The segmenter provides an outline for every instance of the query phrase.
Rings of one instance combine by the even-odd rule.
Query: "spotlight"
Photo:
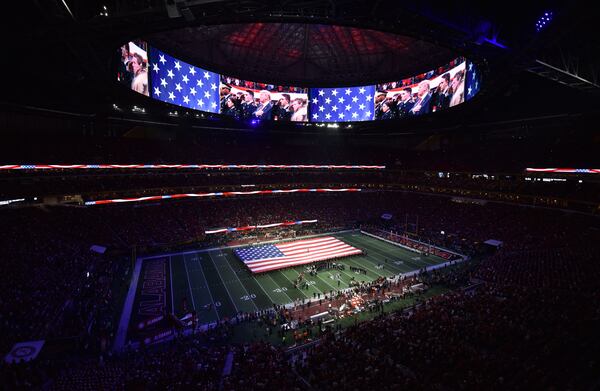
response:
[[[546,25],[548,23],[552,20],[553,12],[549,11],[547,11],[537,20],[536,25],[536,29],[538,32],[542,30]]]

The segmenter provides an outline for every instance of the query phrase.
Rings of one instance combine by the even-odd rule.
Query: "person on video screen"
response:
[[[449,107],[451,97],[450,82],[450,73],[444,73],[441,77],[438,85],[435,91],[432,96],[432,103],[434,111],[438,111],[446,109]]]
[[[292,108],[290,105],[290,101],[291,99],[289,94],[283,93],[281,97],[277,103],[276,107],[273,109],[275,118],[280,121],[290,121],[292,114]]]
[[[461,103],[464,102],[464,72],[465,71],[461,70],[456,73],[452,79],[451,84],[452,92],[452,96],[450,100],[449,106],[452,107]]]
[[[383,120],[388,120],[395,119],[395,110],[396,108],[394,102],[391,100],[386,100],[381,103],[381,112],[380,119]]]
[[[246,90],[243,96],[243,100],[241,103],[241,119],[250,119],[253,115],[257,108],[257,106],[254,100],[254,92],[251,90]]]
[[[225,112],[227,108],[226,103],[231,94],[231,87],[227,85],[222,85],[219,92],[220,96],[220,104],[221,112]]]
[[[221,112],[225,115],[239,120],[241,117],[241,105],[236,95],[230,94],[225,100],[225,109]]]
[[[386,98],[386,94],[382,92],[379,92],[375,97],[374,119],[377,120],[381,119],[383,113],[382,112],[382,105]]]
[[[271,101],[271,97],[270,92],[266,90],[262,90],[259,94],[259,104],[257,108],[253,114],[254,118],[266,120],[272,119],[273,104]]]
[[[414,105],[410,111],[410,114],[418,116],[430,113],[431,111],[431,99],[432,95],[430,91],[430,83],[428,80],[424,80],[419,83],[418,88],[417,99]]]
[[[126,44],[121,47],[121,60],[118,65],[118,77],[119,81],[130,88],[131,87],[131,83],[133,79],[133,74],[129,69],[129,65],[133,57],[129,49],[129,44]]]
[[[397,104],[397,112],[399,118],[403,118],[408,116],[410,111],[415,103],[412,97],[412,91],[410,87],[407,87],[400,91],[399,96],[399,101]]]
[[[146,64],[143,59],[138,53],[134,53],[131,60],[129,64],[133,77],[131,89],[139,93],[149,96],[148,81],[148,76],[146,66]]]
[[[304,99],[297,97],[299,98],[295,98],[292,102],[292,106],[293,114],[292,114],[290,119],[291,121],[302,122],[307,120],[307,112],[306,103]]]

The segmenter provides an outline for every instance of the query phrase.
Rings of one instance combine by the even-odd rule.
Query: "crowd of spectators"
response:
[[[109,390],[124,389],[155,390],[192,388],[206,390],[217,390],[219,386],[224,363],[229,349],[226,345],[215,345],[214,332],[209,339],[206,334],[189,337],[180,337],[171,342],[168,347],[160,347],[149,350],[128,352],[117,357],[109,357],[105,360],[92,360],[72,363],[70,367],[64,370],[53,385],[54,390]]]
[[[283,170],[227,169],[199,170],[195,169],[109,170],[67,170],[45,171],[17,170],[0,172],[0,199],[14,199],[25,198],[27,203],[39,203],[48,199],[73,203],[96,200],[192,193],[302,188],[360,188],[366,190],[404,191],[437,194],[461,198],[513,203],[575,210],[590,213],[597,213],[599,206],[597,196],[600,190],[599,182],[579,176],[556,178],[529,176],[523,173],[515,174],[481,174],[469,172],[444,172],[416,171],[388,168],[384,170]]]
[[[69,337],[76,337],[79,345],[87,349],[97,351],[106,347],[113,331],[115,311],[118,311],[113,294],[126,283],[128,265],[116,259],[89,251],[92,244],[87,236],[95,228],[74,220],[68,220],[66,215],[61,214],[60,220],[55,220],[57,215],[46,211],[22,209],[1,214],[4,228],[0,241],[1,265],[0,287],[3,293],[0,299],[0,332],[3,336],[0,345],[0,350],[7,352],[13,343],[24,340]]]
[[[309,194],[167,203],[161,205],[85,208],[67,207],[3,210],[2,217],[5,228],[0,244],[3,261],[0,275],[2,351],[7,352],[15,341],[76,337],[80,354],[95,358],[58,369],[45,361],[1,368],[13,389],[27,388],[27,384],[50,382],[58,389],[118,389],[127,385],[149,388],[182,387],[196,384],[205,389],[215,389],[221,381],[230,389],[304,388],[307,382],[316,389],[374,387],[384,384],[429,389],[444,384],[451,388],[481,388],[548,387],[554,384],[573,389],[588,381],[600,362],[589,353],[598,347],[593,331],[598,329],[598,293],[594,288],[600,274],[597,258],[600,231],[595,218],[577,214],[500,204],[458,204],[447,198],[405,193],[370,193],[352,194]],[[486,239],[494,238],[503,242],[503,247],[468,274],[471,279],[485,283],[477,292],[465,291],[434,299],[407,313],[396,313],[325,337],[316,347],[293,360],[293,367],[278,348],[263,344],[225,347],[203,337],[183,338],[156,351],[139,351],[112,358],[107,352],[115,328],[114,315],[119,312],[116,287],[125,286],[129,259],[89,252],[92,244],[105,246],[112,251],[192,240],[208,246],[231,239],[226,235],[205,237],[204,229],[220,226],[235,226],[314,218],[320,219],[315,231],[378,225],[396,232],[405,232],[449,248],[471,253]],[[219,374],[230,351],[234,356],[231,375],[223,381]],[[393,215],[389,220],[380,218],[384,213]],[[452,281],[466,281],[454,275]]]
[[[595,333],[600,321],[593,299],[598,294],[556,296],[550,291],[532,292],[525,289],[504,289],[490,286],[473,293],[460,292],[432,299],[411,311],[384,316],[372,322],[360,324],[323,340],[299,362],[299,372],[315,389],[371,389],[375,388],[448,389],[581,389],[593,382],[598,369],[597,353],[598,341]]]
[[[122,170],[98,172],[93,170],[44,172],[18,171],[0,173],[0,194],[4,197],[39,197],[51,195],[82,195],[85,199],[112,198],[122,198],[130,196],[173,194],[192,189],[221,190],[247,190],[275,188],[312,187],[341,187],[373,185],[388,182],[382,170],[328,170],[324,169],[308,171],[304,170],[282,170],[278,169],[260,170],[251,169],[245,170],[236,170],[226,169],[209,171],[194,169],[187,170]]]

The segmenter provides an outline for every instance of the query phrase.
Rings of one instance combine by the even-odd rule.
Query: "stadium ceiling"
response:
[[[534,56],[538,46],[556,38],[557,32],[571,25],[592,30],[591,14],[574,2],[549,1],[543,4],[481,2],[472,0],[407,2],[338,0],[92,0],[39,0],[35,2],[21,2],[22,12],[13,14],[15,25],[20,26],[19,34],[33,42],[52,40],[66,41],[81,58],[101,58],[128,39],[148,36],[161,45],[170,40],[170,44],[160,48],[202,65],[223,64],[231,67],[220,71],[235,70],[233,64],[243,62],[243,72],[255,76],[259,67],[270,66],[267,70],[275,80],[297,74],[297,81],[311,79],[319,71],[324,82],[335,83],[345,71],[351,80],[373,82],[374,63],[381,62],[376,71],[385,76],[397,72],[394,78],[427,71],[428,67],[441,65],[438,59],[447,59],[457,53],[475,59],[499,60],[520,70],[535,66],[535,59],[557,65]],[[536,31],[535,24],[541,14],[551,8],[555,18],[541,34]],[[389,42],[384,42],[368,29],[400,35]],[[313,24],[347,26],[339,31],[319,31]],[[240,41],[240,33],[260,33],[262,40],[245,37]],[[585,33],[580,37],[569,36],[573,43],[581,42],[592,35]],[[86,44],[93,46],[94,53],[80,53]],[[400,48],[401,54],[394,56],[393,48]],[[353,28],[362,28],[362,33],[353,32]],[[264,49],[262,58],[256,52]],[[208,52],[200,54],[194,48]],[[281,57],[273,60],[268,55]],[[259,23],[269,23],[260,28]]]
[[[346,26],[302,23],[268,23],[254,22],[191,27],[153,34],[145,37],[150,43],[191,63],[232,76],[247,80],[262,81],[307,86],[344,85],[357,85],[385,81],[391,81],[425,72],[447,63],[458,55],[454,51],[420,39],[378,31]]]
[[[399,78],[427,71],[432,66],[438,66],[455,55],[461,55],[486,64],[489,70],[481,96],[498,95],[514,86],[521,70],[527,70],[552,79],[552,73],[536,60],[576,75],[597,85],[598,65],[592,58],[598,50],[592,14],[575,2],[552,6],[555,18],[543,32],[536,32],[535,23],[548,4],[501,4],[471,0],[410,2],[331,0],[190,0],[39,0],[14,3],[20,11],[11,12],[11,39],[6,40],[6,52],[19,61],[19,72],[28,75],[5,94],[8,102],[24,102],[96,114],[119,98],[125,103],[138,104],[140,98],[124,96],[120,87],[114,81],[114,59],[117,47],[129,39],[147,37],[159,48],[201,66],[219,63],[219,72],[240,78],[254,75],[261,81],[295,83],[290,73],[305,81],[320,69],[324,84],[336,84],[342,72],[350,75],[345,81],[372,82],[374,78],[388,79],[390,73]],[[253,39],[238,36],[259,27],[278,39]],[[15,71],[14,61],[5,61],[2,69],[8,74]],[[199,56],[192,47],[208,48],[208,56]],[[567,75],[567,86],[576,87],[580,81]],[[361,52],[365,55],[355,57],[346,54]],[[394,47],[402,53],[394,59]],[[84,92],[88,99],[77,99]],[[332,25],[323,30],[318,25]],[[162,44],[172,37],[169,46]],[[384,64],[382,58],[393,59]],[[310,36],[316,39],[305,43]],[[36,89],[34,96],[27,92]]]

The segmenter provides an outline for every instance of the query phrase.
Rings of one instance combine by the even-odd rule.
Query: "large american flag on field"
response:
[[[172,104],[213,113],[218,113],[220,108],[219,85],[219,74],[202,69],[179,60],[151,46],[150,51],[150,65],[149,65],[151,93],[152,98]]]
[[[331,88],[311,88],[309,93],[310,107],[310,122],[335,122],[368,121],[374,119],[374,104],[375,84],[368,86]]]
[[[257,273],[311,263],[363,253],[362,251],[334,237],[327,236],[281,243],[241,248],[233,251],[236,255],[253,273]]]

